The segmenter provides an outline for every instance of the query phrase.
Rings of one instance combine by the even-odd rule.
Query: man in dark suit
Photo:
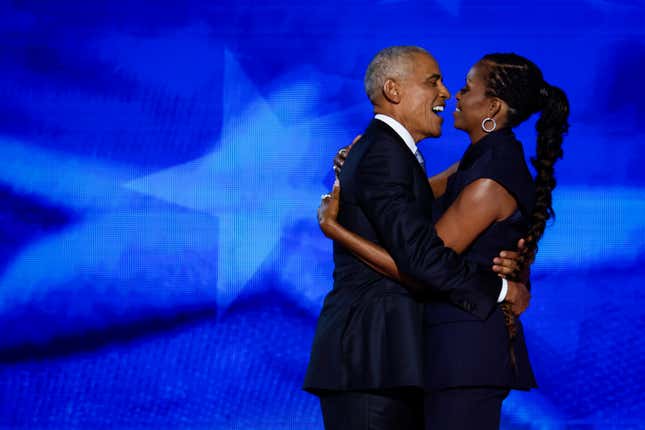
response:
[[[366,91],[374,107],[375,117],[347,157],[339,177],[342,190],[338,221],[346,228],[383,246],[392,256],[401,272],[417,280],[423,287],[417,294],[443,298],[482,319],[488,316],[497,302],[505,299],[513,303],[517,312],[523,311],[528,304],[529,295],[523,285],[503,280],[492,273],[480,271],[443,245],[431,222],[431,206],[434,199],[416,143],[427,137],[439,137],[443,120],[439,115],[450,95],[443,83],[438,64],[425,50],[415,47],[392,47],[380,51],[369,65],[365,78]],[[319,319],[304,388],[320,397],[326,429],[423,429],[423,379],[422,325],[423,305],[402,285],[379,274],[348,251],[334,243],[334,288],[326,297]]]

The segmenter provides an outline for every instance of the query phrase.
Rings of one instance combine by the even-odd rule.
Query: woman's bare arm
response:
[[[445,246],[449,247],[459,253],[463,252],[485,229],[493,223],[504,219],[511,215],[517,208],[517,203],[507,190],[498,183],[490,179],[478,179],[465,187],[456,199],[437,222],[435,226],[438,234],[444,242]]]
[[[435,198],[442,196],[445,192],[447,185],[448,180],[450,176],[456,172],[460,162],[456,162],[445,170],[427,179],[432,189]]]
[[[321,229],[326,236],[348,249],[362,261],[376,271],[385,276],[412,287],[421,288],[421,284],[412,278],[400,272],[394,261],[388,252],[382,247],[350,231],[343,227],[335,220],[327,220],[321,224]]]
[[[337,216],[339,208],[339,202],[340,188],[337,180],[334,185],[332,193],[323,199],[318,210],[318,219],[321,230],[327,237],[335,241],[352,252],[365,263],[378,272],[397,281],[403,282],[402,274],[399,271],[394,261],[384,248],[362,237],[340,225],[337,221]]]
[[[440,219],[436,225],[437,232],[447,246],[459,253],[463,252],[490,224],[510,216],[517,207],[515,200],[501,185],[489,179],[480,179],[467,186]],[[331,197],[323,200],[318,212],[319,223],[324,234],[352,252],[360,259],[381,274],[411,286],[420,286],[417,282],[399,271],[393,259],[384,248],[342,227],[336,220],[338,211],[340,188],[335,184]]]

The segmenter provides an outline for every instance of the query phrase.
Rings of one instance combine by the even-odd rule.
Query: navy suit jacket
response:
[[[423,290],[416,293],[449,301],[480,319],[486,319],[494,308],[501,289],[501,280],[493,273],[478,270],[477,265],[466,261],[444,245],[434,229],[431,210],[434,198],[425,173],[410,150],[392,128],[380,120],[374,119],[349,154],[340,173],[341,193],[338,220],[344,227],[384,247],[392,256],[401,271],[414,277],[424,285]],[[313,392],[324,390],[361,390],[400,387],[424,387],[423,356],[423,303],[415,299],[404,286],[379,274],[338,244],[334,244],[334,287],[325,299],[318,323],[303,389]]]

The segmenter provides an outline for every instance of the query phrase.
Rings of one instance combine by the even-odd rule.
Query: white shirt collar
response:
[[[411,150],[414,155],[417,151],[417,146],[413,138],[406,128],[400,123],[392,117],[382,114],[376,114],[374,118],[380,120],[388,125],[402,138],[406,145]]]

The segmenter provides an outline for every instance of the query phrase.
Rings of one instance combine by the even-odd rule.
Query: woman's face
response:
[[[454,127],[466,131],[469,135],[478,134],[481,129],[482,120],[490,115],[492,98],[485,95],[486,89],[483,74],[485,67],[480,63],[476,63],[470,70],[466,78],[466,85],[456,94],[457,106],[454,115]],[[490,123],[486,125],[490,128]]]

